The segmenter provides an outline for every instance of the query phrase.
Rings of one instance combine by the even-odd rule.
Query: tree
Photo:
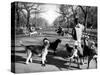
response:
[[[19,6],[19,2],[16,2],[15,5],[15,21],[16,27],[19,27],[20,25],[20,16],[22,15],[26,16],[25,15],[22,10],[23,8]]]
[[[65,22],[65,26],[66,24],[68,28],[71,27],[73,27],[74,23],[75,25],[75,18],[76,20],[77,11],[76,13],[77,6],[73,5],[61,5],[59,9],[61,11],[57,12],[62,15],[63,18],[62,21],[59,22]],[[72,26],[71,26],[71,25],[72,25]]]
[[[59,13],[57,10],[57,13],[61,14],[62,18],[63,16],[62,20],[59,21],[60,24],[59,25],[63,24],[64,23],[68,23],[69,21],[68,22],[70,13],[69,10],[70,6],[62,4],[61,6],[60,4],[59,11],[60,9]],[[68,26],[68,25],[67,24],[67,26]]]
[[[87,26],[88,27],[91,28],[89,27],[96,28],[97,28],[97,7],[89,7],[88,13],[89,11],[88,15]]]
[[[31,26],[34,27],[34,26],[37,21],[37,27],[47,27],[48,25],[47,19],[46,21],[45,19],[41,17],[35,18],[36,17],[32,18],[31,17],[30,22]]]
[[[37,9],[33,7],[37,4],[32,3],[22,3],[24,6],[24,8],[27,12],[27,20],[26,27],[27,27],[29,31],[31,31],[29,22],[30,20],[31,11]],[[39,5],[37,5],[37,6],[38,6]]]
[[[87,27],[91,27],[91,25],[94,25],[97,27],[97,7],[87,6],[77,6],[82,10],[81,17],[83,12],[84,22],[83,24],[85,25],[85,30]],[[94,23],[95,23],[96,24],[94,24]]]
[[[89,7],[87,6],[83,6],[83,7],[79,5],[79,6],[83,12],[84,14],[84,23],[86,29],[87,27],[87,21],[88,11]]]
[[[26,19],[26,25],[25,25],[30,32],[32,30],[30,29],[30,19],[32,14],[37,14],[37,13],[41,13],[41,9],[40,10],[38,10],[39,7],[41,5],[36,3],[26,3],[26,2],[18,2],[16,3],[16,14],[17,14],[17,20],[16,20],[18,24],[17,25],[19,25],[20,22],[19,22],[20,20],[22,21],[24,21],[24,20],[21,20],[21,19]],[[20,19],[20,16],[21,16],[21,19]],[[20,15],[21,14],[21,15]],[[23,16],[22,15],[23,15]],[[20,20],[19,19],[20,19]],[[23,23],[24,23],[24,22]]]

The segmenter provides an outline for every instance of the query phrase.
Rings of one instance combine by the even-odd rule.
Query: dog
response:
[[[64,36],[64,32],[61,26],[59,26],[59,28],[55,30],[59,36]]]
[[[75,61],[76,58],[77,62],[78,63],[79,56],[78,55],[77,45],[73,46],[75,47],[70,47],[69,44],[65,44],[66,50],[69,54],[68,57],[69,60],[70,58],[69,66],[70,66],[73,59]],[[78,65],[79,67],[79,64]]]
[[[57,48],[59,43],[61,43],[61,40],[59,39],[54,40],[56,41],[50,42],[49,50],[50,49],[54,50],[54,53],[52,54],[56,55],[56,48]]]
[[[68,53],[68,57],[71,57],[73,53],[74,49],[74,48],[69,46],[69,44],[65,44],[66,50]]]
[[[32,64],[32,56],[35,54],[39,56],[43,55],[42,56],[44,55],[42,54],[45,49],[47,49],[47,42],[48,44],[47,40],[49,39],[45,38],[43,40],[43,45],[29,45],[27,46],[23,45],[22,41],[20,41],[21,46],[24,46],[25,48],[25,50],[27,54],[27,58],[25,63],[28,64],[31,62]],[[44,60],[43,58],[44,62],[46,60],[44,56]],[[47,54],[45,56],[45,53],[44,53],[45,57]]]
[[[43,48],[42,53],[42,58],[41,62],[42,66],[45,66],[46,62],[46,57],[48,53],[48,49],[50,44],[50,41],[46,38],[44,38],[43,41],[45,47]]]
[[[92,42],[91,47],[89,47],[88,42],[89,41],[88,38],[85,38],[84,40],[83,53],[84,57],[88,57],[88,61],[87,65],[88,63],[87,70],[89,67],[90,61],[94,59],[96,61],[96,65],[97,63],[97,50],[95,42]],[[97,65],[95,66],[97,67]]]
[[[30,37],[33,35],[38,34],[38,32],[36,31],[32,32],[29,33]]]

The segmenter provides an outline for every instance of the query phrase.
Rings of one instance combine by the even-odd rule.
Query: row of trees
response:
[[[42,4],[32,3],[20,2],[16,2],[13,6],[12,4],[12,9],[15,4],[15,21],[16,27],[17,29],[22,26],[22,27],[26,27],[30,32],[30,27],[33,25],[35,28],[38,24],[38,26],[41,24],[47,25],[47,21],[45,19],[41,18],[38,19],[37,17],[39,16],[37,15],[46,11],[42,11],[44,10],[40,8],[40,5]],[[31,17],[34,16],[33,18]],[[40,19],[41,19],[41,20],[40,21]]]
[[[59,11],[54,11],[60,14],[60,16],[56,18],[53,24],[55,27],[61,25],[63,27],[67,27],[67,28],[75,26],[75,19],[78,18],[78,19],[81,23],[85,25],[86,28],[91,28],[89,27],[96,28],[97,28],[97,7],[88,6],[72,5],[65,5],[63,4],[59,6]],[[15,21],[16,27],[17,29],[22,26],[22,27],[26,27],[30,32],[30,26],[38,27],[39,26],[48,26],[48,21],[44,19],[39,17],[38,15],[41,13],[45,13],[47,11],[44,11],[41,7],[42,4],[40,3],[32,3],[20,2],[16,2],[13,6],[12,4],[12,9],[14,5],[15,7],[15,18],[16,16]]]
[[[58,12],[57,10],[56,12],[62,15],[60,16],[55,20],[54,24],[55,26],[59,24],[60,25],[64,27],[73,27],[75,24],[75,19],[78,18],[79,22],[80,22],[85,25],[86,28],[91,28],[89,27],[97,28],[97,7],[86,6],[82,6],[78,5],[77,6],[73,5],[61,5],[59,9],[61,11]]]

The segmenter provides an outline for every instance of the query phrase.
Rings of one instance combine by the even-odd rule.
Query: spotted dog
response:
[[[39,55],[39,57],[42,53],[42,57],[43,61],[47,60],[45,58],[47,54],[46,50],[47,48],[48,43],[45,37],[43,40],[43,45],[29,45],[25,46],[21,40],[20,42],[21,46],[25,47],[25,50],[27,54],[27,58],[25,63],[28,64],[31,62],[32,64],[32,56],[34,56],[34,54]],[[46,53],[45,54],[45,52],[46,52]]]

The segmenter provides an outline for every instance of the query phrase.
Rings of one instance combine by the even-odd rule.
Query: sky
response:
[[[40,11],[44,11],[42,13],[38,13],[37,16],[37,17],[41,17],[45,19],[48,23],[49,25],[53,25],[53,23],[56,19],[56,18],[60,16],[62,14],[56,13],[60,11],[59,9],[60,5],[58,4],[53,4],[41,3],[38,9],[43,9]],[[31,16],[32,18],[36,16],[35,14],[31,14]],[[78,6],[74,6],[74,10],[76,7]],[[24,11],[26,13],[27,13],[25,9]],[[33,12],[34,12],[34,10],[30,11]],[[70,8],[69,11],[71,11]]]
[[[53,4],[45,4],[40,7],[43,8],[45,12],[40,14],[40,16],[48,21],[49,25],[53,25],[52,24],[57,17],[61,15],[55,11],[59,11],[59,5]]]
[[[48,21],[49,25],[53,25],[52,24],[55,20],[55,19],[61,15],[62,14],[56,13],[60,11],[59,10],[60,5],[56,4],[45,4],[40,7],[45,11],[47,12],[45,12],[40,14],[40,16]],[[76,9],[77,6],[74,6],[73,9]],[[69,11],[71,11],[70,9]]]
[[[40,11],[45,11],[36,15],[38,16],[36,17],[41,17],[45,19],[48,23],[50,25],[52,25],[56,18],[60,16],[60,14],[56,12],[59,12],[59,6],[61,5],[55,4],[49,4],[45,3],[43,4],[42,4],[38,7],[43,10]],[[32,19],[34,17],[36,16],[33,14],[31,14]],[[26,10],[23,9],[24,12],[27,13]],[[30,11],[33,12],[35,11]]]

